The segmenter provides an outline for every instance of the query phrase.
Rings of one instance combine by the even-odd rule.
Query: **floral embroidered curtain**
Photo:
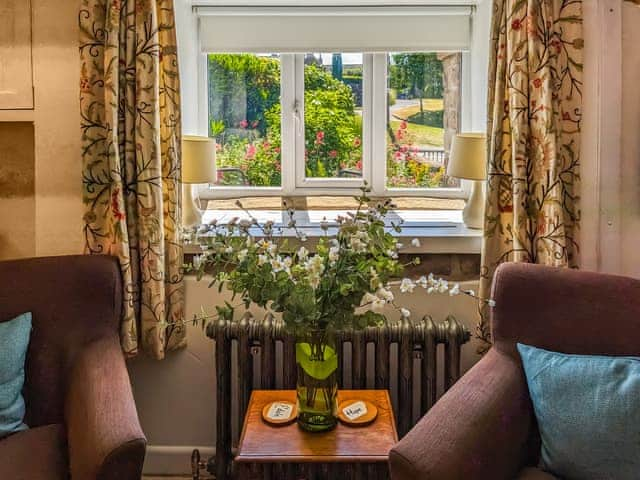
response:
[[[84,228],[85,250],[87,254],[108,254],[119,256],[124,284],[124,298],[121,340],[124,353],[133,356],[141,349],[156,358],[163,358],[166,350],[182,346],[185,340],[182,269],[183,255],[180,239],[180,117],[178,68],[173,6],[172,0],[82,0],[79,14],[81,71],[80,91],[83,172]]]
[[[488,118],[488,178],[480,288],[482,298],[489,298],[494,271],[500,263],[508,261],[537,263],[557,266],[578,267],[578,258],[580,134],[582,95],[582,0],[494,0],[489,75]],[[487,311],[483,311],[477,333],[487,349],[491,342]]]

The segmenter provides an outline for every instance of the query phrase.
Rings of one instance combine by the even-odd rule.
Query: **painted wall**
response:
[[[24,175],[30,175],[31,194],[0,195],[0,259],[11,258],[82,253],[81,225],[82,208],[78,85],[79,69],[77,16],[80,0],[32,0],[32,50],[34,85],[34,122],[18,127],[1,124],[0,129],[11,136],[9,141],[0,141],[0,156],[15,164],[24,165]],[[4,162],[1,171],[8,171]],[[26,133],[26,129],[32,129],[33,133]]]
[[[35,255],[35,184],[34,131],[33,124],[26,122],[2,122],[0,126],[0,259],[29,257]]]
[[[622,100],[622,191],[621,198],[622,252],[622,273],[629,276],[640,277],[640,90],[637,83],[640,78],[640,55],[638,49],[640,42],[640,7],[624,2],[623,6],[622,19],[623,23],[622,46],[622,83],[623,87]]]
[[[35,106],[35,193],[36,197],[35,240],[37,256],[56,255],[82,252],[81,228],[83,208],[81,200],[81,178],[79,96],[78,12],[80,0],[32,0],[33,16],[33,47]]]

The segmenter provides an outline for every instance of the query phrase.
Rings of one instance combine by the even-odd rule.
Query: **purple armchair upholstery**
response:
[[[392,480],[441,480],[474,479],[518,480],[550,479],[554,477],[532,467],[538,462],[540,441],[524,374],[516,347],[519,342],[550,350],[573,354],[640,355],[640,280],[601,274],[526,264],[504,264],[496,271],[492,297],[497,301],[492,316],[492,333],[495,346],[440,399],[418,424],[394,448],[389,456]]]
[[[119,339],[119,327],[121,307],[121,279],[117,259],[105,256],[68,256],[0,262],[0,321],[5,321],[25,312],[33,313],[33,328],[27,357],[24,393],[26,404],[26,422],[31,428],[0,440],[0,480],[72,479],[77,480],[140,479],[146,445],[146,441],[140,427]]]

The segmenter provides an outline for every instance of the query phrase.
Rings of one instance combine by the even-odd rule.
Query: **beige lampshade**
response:
[[[486,177],[486,138],[484,134],[478,133],[459,133],[453,138],[450,153],[447,171],[447,175],[451,177],[473,180],[484,180]]]
[[[183,136],[182,141],[182,183],[212,183],[217,180],[215,160],[216,156],[216,144],[215,140],[208,137],[196,136]]]

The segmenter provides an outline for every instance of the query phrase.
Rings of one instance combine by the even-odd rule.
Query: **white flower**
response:
[[[361,232],[357,231],[351,236],[349,240],[350,246],[354,251],[359,253],[366,251],[369,238],[366,232]]]
[[[492,308],[496,306],[496,304],[495,300],[491,299],[490,299],[486,301],[488,302],[486,303],[490,306],[488,307],[492,307]]]
[[[309,251],[303,246],[298,250],[297,254],[298,258],[303,261],[307,259],[309,254]]]
[[[460,288],[459,284],[456,283],[449,291],[449,295],[452,296],[460,294]]]
[[[398,242],[395,245],[396,249],[398,249],[398,250],[403,248],[405,246],[402,243]]]
[[[320,276],[324,272],[325,266],[322,257],[315,255],[307,260],[304,265],[305,267],[310,273],[312,275]]]
[[[332,238],[329,243],[331,246],[335,247],[339,247],[339,242],[336,238]]]
[[[449,288],[448,285],[448,281],[441,279],[439,280],[438,291],[441,293],[445,293],[447,292]]]
[[[308,277],[309,278],[309,282],[311,286],[313,289],[317,289],[320,283],[320,275],[313,274]]]
[[[369,304],[379,299],[377,296],[369,292],[366,292],[363,297],[360,305],[364,305]]]
[[[370,239],[369,235],[363,231],[357,231],[352,234],[349,240],[350,247],[357,253],[365,252],[367,250]]]
[[[398,258],[398,254],[396,251],[392,250],[387,250],[386,255],[391,258],[393,259],[397,259]]]
[[[376,291],[376,295],[387,303],[391,303],[394,299],[394,295],[393,294],[390,290],[384,288],[380,288]]]
[[[407,278],[403,278],[400,285],[400,291],[403,293],[411,293],[413,292],[416,285],[411,279]]]
[[[259,254],[261,255],[258,255],[258,265],[261,266],[267,263],[269,260],[268,256],[263,254]]]
[[[193,258],[192,263],[194,268],[199,269],[202,264],[205,258],[205,255],[195,255]]]
[[[400,310],[402,317],[406,317],[406,318],[410,317],[411,313],[408,309],[404,308],[401,308]]]
[[[309,273],[308,278],[310,284],[314,289],[318,288],[321,280],[321,276],[325,268],[323,258],[317,255],[310,258],[306,261],[304,265]]]
[[[246,249],[242,249],[244,250],[240,250],[237,255],[239,262],[243,262],[246,258],[248,254],[248,250]]]
[[[421,243],[419,239],[417,238],[415,238],[411,240],[411,245],[414,247],[420,247],[421,245]]]
[[[224,252],[228,254],[233,253],[233,247],[231,246],[229,246],[225,248]]]
[[[374,267],[370,267],[370,277],[371,275],[370,282],[370,287],[372,290],[376,290],[380,285],[380,281],[378,273],[375,269]]]
[[[427,277],[423,275],[417,280],[416,284],[421,287],[426,289],[428,286],[428,282]]]
[[[285,265],[281,256],[278,255],[277,257],[273,258],[270,262],[272,269],[274,273],[285,270]]]
[[[356,252],[362,252],[366,249],[366,245],[359,240],[358,238],[354,237],[353,236],[350,240],[350,247]]]
[[[368,292],[363,296],[362,305],[370,305],[372,311],[378,311],[382,310],[385,306],[386,302],[382,299],[375,295]]]
[[[286,270],[288,271],[292,265],[292,258],[289,256],[285,257],[284,256],[283,263],[284,265]]]
[[[331,247],[329,251],[328,258],[331,265],[335,264],[339,258],[339,254],[340,250],[339,247]]]
[[[386,302],[385,301],[381,299],[376,299],[378,300],[373,301],[371,306],[372,310],[377,311],[379,311],[383,310],[386,304]]]

